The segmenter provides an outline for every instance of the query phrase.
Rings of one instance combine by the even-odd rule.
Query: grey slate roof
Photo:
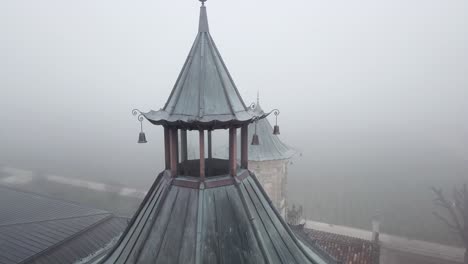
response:
[[[30,193],[23,192],[3,187],[0,187],[0,264],[29,263],[47,263],[51,264],[72,263],[78,259],[86,256],[103,246],[122,231],[126,224],[126,220],[115,218],[108,212],[96,209],[86,208],[66,202]],[[85,234],[92,229],[93,233]]]
[[[236,178],[237,183],[223,186],[203,189],[192,188],[175,185],[175,181],[169,176],[169,172],[165,171],[159,175],[114,250],[100,262],[117,264],[130,263],[180,263],[187,264],[250,263],[254,264],[269,263],[332,263],[320,256],[314,249],[305,247],[295,236],[274,208],[262,188],[253,174],[247,171],[243,179]]]
[[[105,247],[121,234],[127,225],[129,219],[125,218],[108,216],[101,221],[91,226],[83,232],[74,235],[64,242],[54,246],[28,262],[32,264],[54,264],[75,263],[76,261],[87,257],[91,254]]]
[[[295,155],[296,151],[288,146],[282,142],[278,136],[273,134],[273,129],[270,123],[267,118],[265,118],[257,121],[257,133],[259,137],[260,145],[249,145],[248,150],[249,160],[257,161],[276,160],[288,159]],[[248,138],[251,140],[255,131],[255,123],[251,123],[248,128]],[[256,106],[255,111],[257,115],[263,115],[265,114],[258,101]]]
[[[221,128],[225,128],[229,125],[240,125],[244,123],[250,123],[253,119],[258,118],[253,111],[246,107],[222,58],[212,38],[208,29],[208,23],[206,11],[206,7],[202,5],[200,13],[199,31],[181,72],[171,93],[164,107],[157,111],[153,110],[147,113],[143,113],[144,117],[153,124],[172,125],[176,125],[190,129],[201,127],[213,129]]]

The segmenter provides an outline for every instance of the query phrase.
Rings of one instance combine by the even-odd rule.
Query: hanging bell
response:
[[[251,145],[259,145],[259,138],[257,134],[254,134],[252,140]]]
[[[278,125],[275,125],[273,130],[273,134],[275,135],[279,135],[280,134],[280,130]]]
[[[140,132],[139,135],[138,143],[147,143],[146,137],[144,132]]]

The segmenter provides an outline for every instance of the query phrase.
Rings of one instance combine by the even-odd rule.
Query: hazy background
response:
[[[280,108],[281,138],[288,144],[299,149],[303,155],[295,159],[290,169],[289,185],[291,202],[306,204],[306,214],[312,219],[364,227],[370,227],[369,215],[378,210],[384,215],[383,229],[409,236],[432,239],[433,226],[439,225],[431,216],[432,206],[429,185],[441,186],[450,191],[453,186],[468,181],[468,2],[464,0],[386,0],[337,1],[285,0],[230,1],[210,0],[207,4],[211,33],[246,103],[254,101],[259,89],[263,108]],[[199,1],[128,1],[0,0],[0,165],[37,171],[69,177],[119,183],[138,188],[147,188],[163,165],[162,146],[162,129],[145,124],[149,144],[136,145],[140,125],[131,114],[133,107],[143,110],[158,109],[164,105],[195,37],[198,25]],[[423,228],[415,235],[414,226]]]

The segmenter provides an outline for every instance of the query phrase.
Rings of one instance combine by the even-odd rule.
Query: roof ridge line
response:
[[[107,211],[100,209],[89,207],[79,204],[77,202],[66,200],[64,200],[51,196],[34,192],[29,190],[24,190],[20,189],[10,186],[4,185],[0,185],[0,189],[2,188],[30,195],[39,197],[56,201],[64,203],[69,204],[85,209],[98,210],[102,212],[103,212],[111,213]]]
[[[132,257],[131,253],[135,248],[136,252],[135,257],[137,262],[139,261],[140,255],[142,248],[142,243],[147,241],[149,237],[150,233],[142,234],[152,215],[158,215],[160,211],[171,190],[172,186],[170,183],[171,180],[169,180],[159,184],[159,187],[154,190],[154,195],[152,195],[152,199],[148,201],[148,205],[143,213],[139,222],[135,227],[133,234],[137,237],[132,241],[133,235],[125,243],[124,250],[128,244],[131,249],[125,257],[125,262],[127,262],[130,257]],[[141,243],[138,243],[139,237],[143,235],[144,237]],[[152,225],[156,219],[155,217],[150,224]],[[119,256],[119,257],[124,253],[123,249]],[[146,214],[148,217],[144,218]],[[130,242],[134,243],[129,245]]]
[[[289,226],[281,216],[276,208],[272,203],[271,199],[270,198],[269,202],[274,214],[277,216],[280,222],[284,227],[286,231],[291,237],[293,241],[299,248],[302,253],[307,259],[313,263],[315,262],[315,261],[303,247],[294,233]],[[251,173],[251,177],[254,181],[255,182],[257,187],[264,196],[269,200],[268,196],[254,173]],[[314,249],[310,248],[312,249],[310,250],[316,250],[315,246]]]
[[[212,193],[213,205],[213,209],[215,217],[214,223],[214,227],[215,231],[217,234],[221,233],[220,227],[218,221],[218,217],[216,207],[216,196],[214,192]],[[217,244],[216,242],[216,257],[217,263],[220,263],[221,251],[220,245],[221,245],[220,241],[220,237],[218,234],[216,237]]]
[[[178,198],[180,189],[177,189],[176,192],[174,199],[171,205],[169,215],[167,218],[166,223],[164,223],[164,227],[163,232],[161,239],[160,245],[158,247],[156,255],[154,257],[155,260],[157,260],[161,251],[161,247],[162,249],[167,233],[168,227],[171,222],[172,217],[171,217],[174,211],[174,208]],[[141,255],[141,250],[139,250],[137,258],[137,263],[140,259]],[[150,233],[149,231],[148,234],[145,239],[145,243],[147,241]],[[170,188],[173,186],[172,184],[168,187]],[[166,196],[166,197],[169,196],[169,191]],[[156,219],[157,217],[153,218]],[[141,249],[141,248],[142,247],[138,248]]]
[[[249,217],[249,222],[255,237],[258,243],[260,250],[261,251],[266,264],[268,264],[272,263],[272,261],[270,257],[266,252],[266,247],[262,237],[259,233],[258,227],[247,203],[246,198],[243,193],[241,189],[241,184],[240,182],[235,184],[236,190],[238,191],[238,195],[240,196],[243,207],[247,214],[248,219]],[[245,185],[243,185],[244,187],[245,189]]]
[[[198,116],[199,118],[203,117],[203,116],[205,112],[205,103],[203,99],[205,94],[206,86],[206,60],[205,41],[206,43],[205,37],[207,32],[201,32],[199,33],[201,38],[199,42],[200,48],[200,62],[198,86]]]
[[[205,197],[205,189],[199,189],[198,193],[197,210],[197,222],[196,231],[195,250],[196,248],[195,255],[195,264],[199,264],[203,263],[201,261],[203,256],[203,252],[201,249],[201,243],[203,234],[202,231],[202,222],[204,211],[204,205],[203,201]]]
[[[122,243],[124,240],[125,236],[132,228],[132,227],[135,223],[139,215],[143,210],[145,206],[148,201],[152,196],[156,195],[155,190],[159,188],[158,187],[163,185],[158,184],[165,178],[165,171],[162,172],[158,174],[158,175],[152,184],[150,188],[140,204],[138,208],[130,220],[116,244],[102,259],[99,263],[101,263],[108,259],[116,250]]]
[[[208,32],[207,36],[208,42],[213,48],[214,49],[208,49],[210,50],[213,57],[213,61],[217,72],[219,76],[224,92],[224,97],[225,95],[226,100],[231,111],[234,115],[235,116],[236,112],[235,112],[229,97],[228,94],[226,87],[226,85],[224,80],[222,77],[216,57],[219,57],[220,61],[222,60],[220,55],[216,48],[215,47],[214,42],[212,39],[210,34]],[[226,72],[228,72],[227,68],[225,68],[226,70]]]
[[[29,263],[28,262],[35,259],[36,259],[41,256],[48,252],[53,250],[67,242],[70,241],[78,236],[91,229],[111,219],[113,214],[109,214],[108,216],[83,229],[70,236],[65,238],[57,243],[24,260],[17,264]]]
[[[187,216],[189,213],[190,206],[190,202],[188,202],[185,209],[184,226],[182,230],[181,236],[180,239],[182,240],[184,237],[186,229],[187,223]],[[180,255],[182,251],[182,249],[177,256],[177,260],[176,263],[180,263]],[[189,201],[191,201],[192,193],[191,191],[189,194]]]
[[[234,81],[222,57],[223,56],[219,56],[220,60],[222,64],[226,70],[228,77],[233,85],[235,91],[238,96],[239,99],[243,106],[245,111],[247,111],[247,107],[244,102],[241,96],[239,90],[238,92],[237,86]],[[213,46],[218,55],[220,53],[216,45],[213,40]],[[211,35],[210,36],[211,38]]]
[[[245,189],[249,198],[252,202],[253,207],[255,210],[259,218],[262,225],[265,230],[268,237],[272,242],[272,245],[275,252],[281,262],[283,262],[284,258],[284,254],[280,253],[277,245],[273,241],[275,240],[274,239],[271,235],[271,233],[267,231],[268,229],[263,218],[262,217],[259,210],[261,206],[265,210],[266,210],[261,199],[260,198],[253,186],[248,179],[247,179],[246,183],[242,184]],[[257,206],[253,198],[253,195],[256,195],[255,196],[260,204],[260,206]],[[251,190],[254,194],[253,194],[247,189],[247,182],[248,183]],[[288,252],[289,250],[291,256],[296,260],[294,256],[290,251],[288,246]],[[271,221],[271,218],[267,211],[266,215]],[[274,224],[272,221],[272,225],[274,226]],[[268,199],[268,196],[265,198]]]
[[[240,223],[239,218],[234,209],[233,203],[232,199],[231,199],[227,188],[224,188],[226,195],[227,199],[229,202],[229,207],[231,212],[237,223]],[[242,250],[248,250],[248,249],[245,244],[246,243],[241,243]],[[240,238],[242,236],[240,231],[238,226],[236,229],[236,230]],[[243,257],[242,260],[245,260]]]
[[[109,215],[113,215],[112,213],[108,212],[101,212],[103,213],[88,214],[76,216],[72,216],[59,218],[55,218],[47,219],[36,221],[22,222],[18,223],[14,223],[0,224],[0,228],[10,226],[19,225],[23,225],[30,224],[47,222],[51,221],[64,220],[78,218],[93,216],[100,215],[105,215],[105,214]]]
[[[262,207],[266,214],[266,216],[272,220],[271,222],[274,228],[278,234],[280,238],[286,246],[287,249],[290,255],[299,263],[300,260],[299,260],[290,247],[290,246],[285,240],[283,235],[278,228],[278,226],[273,222],[273,218],[268,211],[268,210],[265,205],[262,201],[262,199],[256,190],[255,191],[256,186],[254,186],[248,179],[247,182],[252,190],[253,190],[254,194],[259,202],[261,207]],[[265,199],[269,206],[274,206],[272,203],[271,199],[268,198],[270,197],[265,197]],[[270,235],[270,233],[267,234],[269,235],[271,240],[273,241],[273,239]],[[276,251],[276,247],[274,243],[273,242],[273,245]],[[277,254],[281,256],[279,253]],[[265,229],[267,229],[266,226]],[[281,225],[281,220],[280,223]]]
[[[181,80],[182,77],[185,72],[184,69],[192,64],[193,60],[193,56],[192,54],[194,51],[198,46],[198,39],[200,34],[198,32],[197,35],[188,54],[183,66],[178,76],[171,92],[169,96],[169,100],[167,100],[163,108],[165,111],[167,107],[172,98],[172,97],[176,91],[177,86]],[[183,80],[182,85],[184,84],[186,79],[189,74],[187,72],[184,77]],[[182,89],[179,89],[179,91],[177,91],[176,100],[179,97]],[[175,109],[171,109],[170,113],[172,114],[174,110]]]

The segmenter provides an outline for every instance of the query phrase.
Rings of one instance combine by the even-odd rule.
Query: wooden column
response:
[[[164,139],[165,157],[165,169],[168,170],[169,170],[171,166],[170,163],[170,130],[169,128],[165,126],[164,129]]]
[[[175,131],[175,138],[176,154],[176,164],[179,164],[179,131],[177,128]]]
[[[248,125],[243,125],[241,129],[241,167],[244,169],[248,169]]]
[[[177,129],[175,128],[170,128],[169,134],[170,138],[170,164],[171,176],[174,177],[177,175],[177,135],[178,137]]]
[[[181,162],[183,162],[187,160],[188,159],[187,144],[187,130],[181,130],[180,134],[181,138]]]
[[[208,131],[208,158],[211,159],[212,159],[212,131]]]
[[[199,132],[199,147],[200,165],[200,177],[202,181],[205,181],[205,149],[204,144],[205,139],[204,134],[204,130],[200,129]]]
[[[237,174],[237,129],[235,128],[230,128],[229,131],[229,162],[230,172],[231,176],[236,176]]]

